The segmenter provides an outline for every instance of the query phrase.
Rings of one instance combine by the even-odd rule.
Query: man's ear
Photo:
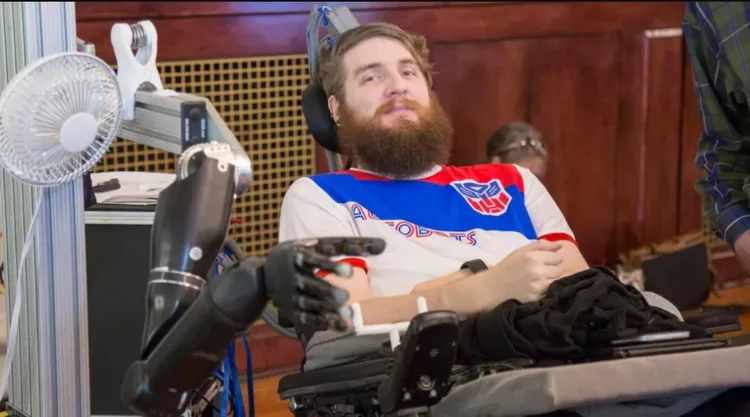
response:
[[[340,115],[339,113],[340,109],[340,103],[336,96],[332,95],[328,97],[328,107],[334,121],[338,124],[338,122]]]

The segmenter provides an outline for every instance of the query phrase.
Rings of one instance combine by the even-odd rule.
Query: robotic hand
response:
[[[212,144],[195,145],[186,151],[178,162],[177,179],[160,194],[153,224],[151,270],[147,293],[147,314],[141,358],[132,364],[126,373],[121,392],[124,403],[136,414],[149,417],[176,417],[182,414],[195,392],[220,365],[226,354],[226,347],[260,317],[269,299],[281,309],[292,313],[303,323],[309,323],[320,329],[332,328],[345,329],[348,310],[343,307],[349,296],[346,292],[315,277],[314,270],[322,269],[344,276],[351,276],[350,266],[331,261],[329,256],[342,255],[365,256],[382,253],[385,247],[384,240],[360,238],[328,238],[286,242],[275,247],[266,258],[248,258],[231,266],[209,282],[205,280],[224,244],[230,218],[233,198],[249,187],[249,160],[226,145]]]

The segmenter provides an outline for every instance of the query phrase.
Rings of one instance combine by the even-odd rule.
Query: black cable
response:
[[[213,404],[213,402],[209,400],[202,394],[197,390],[194,390],[195,394],[197,395],[210,406],[215,412],[220,413],[221,413],[221,410]]]

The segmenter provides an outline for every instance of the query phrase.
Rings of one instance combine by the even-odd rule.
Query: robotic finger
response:
[[[303,247],[309,249],[314,252],[330,257],[337,256],[368,256],[381,254],[385,249],[385,240],[378,238],[356,237],[328,237],[324,238],[320,238],[291,241],[280,244],[280,246],[287,245],[293,245]]]
[[[327,257],[311,251],[312,250],[299,248],[301,249],[297,257],[296,262],[299,267],[305,269],[319,269],[328,272],[334,273],[342,277],[350,277],[352,273],[351,267],[345,263],[339,263],[334,261]]]
[[[343,256],[368,256],[380,254],[386,248],[384,239],[353,237],[327,237],[283,242],[276,246],[266,258],[266,276],[270,278],[266,283],[269,296],[280,310],[294,312],[300,310],[293,296],[309,298],[329,305],[337,315],[346,314],[346,309],[341,309],[348,299],[348,294],[342,289],[336,287],[316,276],[314,272],[318,269],[334,273],[342,277],[351,277],[351,267],[347,264],[333,261],[328,257]],[[308,311],[300,311],[310,316],[314,312]],[[294,277],[294,279],[280,279],[276,277]]]
[[[336,304],[340,303],[339,301],[330,299],[330,297],[326,297],[327,301],[306,296],[296,294],[292,296],[294,305],[302,312],[308,312],[312,314],[316,314],[337,313]]]
[[[322,271],[334,273],[341,277],[347,278],[351,276],[353,270],[349,264],[334,261],[329,257],[344,256],[368,256],[380,254],[385,248],[385,241],[381,239],[354,237],[328,237],[284,242],[271,251],[267,259],[266,274],[270,278],[267,284],[269,295],[279,309],[290,312],[303,324],[310,325],[317,330],[334,329],[341,332],[347,329],[347,321],[351,319],[353,314],[345,304],[348,299],[348,293],[315,275],[315,271]],[[293,256],[293,268],[288,268],[288,262],[283,261],[283,256]],[[273,277],[294,275],[295,280],[277,280]]]

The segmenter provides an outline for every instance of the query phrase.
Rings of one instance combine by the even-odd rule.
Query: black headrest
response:
[[[324,90],[317,83],[313,83],[304,89],[301,96],[302,110],[311,133],[316,142],[325,149],[339,154],[339,150],[336,131],[336,125],[328,108],[328,101]]]

